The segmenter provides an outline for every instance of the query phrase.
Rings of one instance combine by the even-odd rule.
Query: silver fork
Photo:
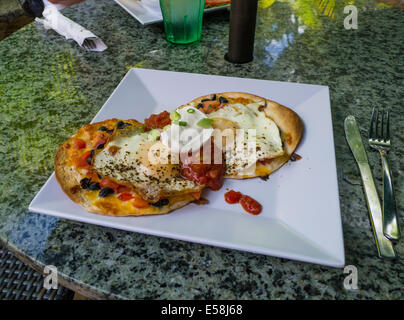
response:
[[[94,41],[90,39],[85,39],[82,45],[84,49],[88,50],[86,51],[91,51],[91,50],[96,48],[96,45]]]
[[[370,125],[368,140],[371,147],[375,149],[380,153],[383,171],[383,228],[385,236],[391,240],[397,241],[401,236],[397,217],[397,213],[394,192],[392,179],[387,158],[387,152],[391,149],[390,128],[390,114],[388,110],[386,113],[383,109],[381,113],[380,129],[379,126],[379,113],[378,109],[373,108]]]

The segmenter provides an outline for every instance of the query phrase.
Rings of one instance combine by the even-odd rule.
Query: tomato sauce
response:
[[[257,201],[250,197],[245,195],[243,195],[240,199],[240,203],[244,210],[249,213],[254,215],[258,215],[262,211],[262,207],[260,203],[257,202]]]
[[[164,111],[159,114],[153,114],[148,118],[144,120],[145,126],[145,131],[148,131],[152,129],[162,129],[166,126],[171,124],[170,114],[166,111]]]
[[[258,215],[262,211],[262,207],[261,204],[249,196],[243,194],[239,192],[232,190],[227,191],[224,196],[226,202],[231,204],[240,203],[244,210],[249,213],[254,215]]]
[[[231,191],[226,192],[224,196],[225,197],[225,201],[230,204],[234,204],[239,203],[240,199],[242,196],[243,195],[239,192],[233,191],[235,190],[229,190]]]
[[[219,190],[222,186],[223,182],[224,170],[224,166],[221,164],[205,164],[183,164],[181,174],[185,179],[193,181],[199,184],[205,185],[209,187],[213,190]]]
[[[205,185],[209,187],[213,190],[218,190],[222,187],[223,183],[223,179],[225,170],[223,163],[217,164],[214,163],[206,164],[203,163],[202,150],[201,151],[201,156],[198,163],[193,163],[197,161],[181,162],[181,176],[188,180],[190,180],[202,185]],[[211,150],[211,159],[213,162],[214,156],[214,151],[215,147],[212,141]]]

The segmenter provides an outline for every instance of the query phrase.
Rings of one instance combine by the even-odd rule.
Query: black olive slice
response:
[[[169,200],[167,199],[162,199],[154,203],[149,203],[153,206],[157,207],[161,207],[169,204]]]
[[[92,158],[94,157],[94,150],[92,150],[90,151],[90,155],[86,160],[86,162],[91,165]]]
[[[117,123],[117,127],[118,129],[122,129],[126,127],[131,125],[130,123],[126,123],[122,121],[118,121]]]
[[[93,191],[102,189],[100,187],[100,183],[98,182],[93,182],[89,184],[88,189]]]
[[[105,187],[101,189],[99,193],[99,197],[107,197],[109,195],[114,193],[114,190],[108,187]]]
[[[87,189],[89,186],[90,182],[90,178],[84,178],[80,180],[80,184],[82,188],[83,189]]]
[[[225,98],[221,96],[220,98],[219,96],[219,102],[222,103],[228,103],[228,100]]]

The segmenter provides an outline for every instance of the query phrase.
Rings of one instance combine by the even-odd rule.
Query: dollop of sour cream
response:
[[[190,106],[186,106],[180,109],[176,109],[174,121],[172,117],[172,124],[166,128],[164,130],[161,134],[160,139],[163,144],[169,148],[171,152],[175,152],[180,154],[184,154],[190,152],[198,152],[203,145],[211,138],[214,129],[209,125],[210,121],[207,116],[196,108],[191,105]]]

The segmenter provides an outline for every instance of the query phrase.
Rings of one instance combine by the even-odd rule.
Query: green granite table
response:
[[[386,107],[392,111],[392,135],[394,147],[390,154],[400,222],[404,227],[404,161],[404,120],[402,114],[404,103],[404,10],[371,1],[346,1],[358,7],[358,29],[345,30],[342,0],[329,12],[330,6],[323,13],[320,1],[296,0],[292,1],[261,1],[258,15],[254,62],[243,65],[230,64],[223,59],[227,47],[229,16],[227,10],[205,16],[201,43],[191,47],[174,47],[165,42],[162,24],[142,26],[111,0],[89,0],[81,4],[64,10],[64,14],[85,26],[101,37],[109,47],[104,53],[85,52],[74,43],[63,39],[51,30],[47,31],[37,24],[29,24],[0,43],[0,239],[24,261],[41,271],[46,264],[58,267],[61,284],[93,298],[227,299],[404,299],[404,240],[394,246],[399,257],[396,261],[384,261],[377,258],[361,183],[356,165],[343,135],[343,120],[349,113],[357,117],[361,132],[365,136],[372,106]],[[29,212],[27,206],[53,171],[53,157],[58,146],[82,125],[90,121],[131,67],[234,76],[327,85],[330,89],[346,261],[346,265],[355,265],[358,271],[358,290],[345,290],[343,284],[346,275],[339,269],[116,230],[74,222]],[[381,186],[381,171],[378,155],[369,149],[369,156],[379,190]]]

